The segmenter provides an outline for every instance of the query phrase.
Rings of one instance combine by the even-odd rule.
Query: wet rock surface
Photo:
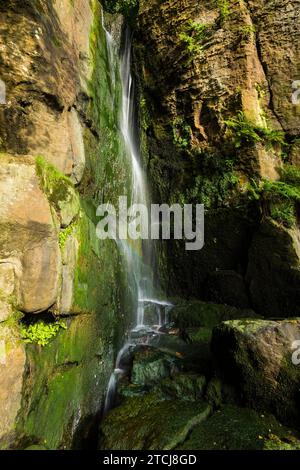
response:
[[[131,368],[118,384],[118,396],[115,407],[104,418],[100,432],[100,448],[118,450],[149,449],[212,450],[293,450],[300,449],[300,436],[298,432],[281,424],[286,421],[288,409],[296,413],[300,406],[295,400],[299,382],[296,368],[282,366],[286,350],[299,331],[298,320],[273,321],[254,318],[249,318],[251,314],[249,310],[245,312],[222,305],[193,302],[186,304],[181,301],[170,313],[172,324],[161,329],[165,332],[150,338],[151,345],[139,346],[137,350],[132,350]],[[294,414],[295,419],[288,422],[298,429],[299,421]],[[202,364],[204,346],[209,356]],[[226,316],[235,319],[226,321]],[[243,318],[246,312],[248,319]]]

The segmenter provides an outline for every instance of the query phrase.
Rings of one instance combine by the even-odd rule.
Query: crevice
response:
[[[273,114],[282,129],[284,130],[283,126],[281,122],[281,119],[276,110],[274,104],[274,95],[268,74],[267,65],[264,61],[263,59],[260,41],[258,36],[256,36],[256,44],[257,56],[264,72],[265,78],[268,85],[268,89],[270,97],[268,107]]]

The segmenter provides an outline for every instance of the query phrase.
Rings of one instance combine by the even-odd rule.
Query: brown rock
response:
[[[18,412],[21,406],[21,396],[23,381],[23,377],[25,365],[25,351],[24,346],[18,339],[13,330],[7,327],[0,325],[0,449],[5,442],[5,447],[9,447],[9,444],[14,441],[15,423]]]
[[[59,285],[60,263],[60,252],[58,242],[58,234],[52,218],[50,206],[46,197],[40,188],[38,178],[35,172],[35,161],[29,158],[17,159],[13,157],[6,157],[2,155],[0,162],[0,223],[1,227],[0,244],[1,265],[9,265],[10,275],[9,295],[15,293],[19,308],[26,312],[37,312],[48,309],[56,300]],[[12,269],[14,273],[14,289],[12,284],[13,280]]]
[[[273,413],[284,422],[299,426],[300,410],[300,392],[299,388],[300,372],[300,366],[293,363],[294,342],[300,340],[300,320],[296,319],[280,321],[260,320],[233,320],[227,321],[216,327],[213,333],[212,344],[212,350],[216,365],[221,376],[228,384],[235,386],[243,402],[256,409]]]

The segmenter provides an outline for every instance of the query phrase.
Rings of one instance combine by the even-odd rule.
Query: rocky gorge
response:
[[[300,450],[300,317],[300,105],[291,98],[300,72],[300,0],[115,0],[0,0],[0,78],[5,87],[6,100],[0,107],[0,449],[209,450]],[[138,309],[132,280],[134,264],[125,264],[123,251],[115,240],[99,240],[96,234],[98,205],[107,202],[117,205],[119,195],[132,195],[132,172],[120,126],[123,85],[118,63],[111,54],[123,56],[129,31],[132,38],[130,66],[135,85],[133,113],[141,162],[148,182],[151,203],[205,204],[205,246],[201,251],[185,251],[184,240],[165,240],[154,243],[151,266],[155,289],[164,300],[158,304],[163,319],[155,331],[139,333],[138,341],[119,357]],[[110,409],[105,410],[105,397],[117,361],[121,373]],[[138,256],[145,247],[137,246]]]

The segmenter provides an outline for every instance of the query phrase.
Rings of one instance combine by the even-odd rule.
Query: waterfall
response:
[[[153,277],[153,271],[146,261],[152,260],[152,242],[121,240],[117,239],[117,242],[125,263],[127,272],[131,275],[130,278],[134,284],[130,289],[135,295],[135,304],[136,308],[135,323],[129,333],[128,338],[118,355],[114,371],[108,385],[104,414],[114,405],[114,399],[119,377],[126,373],[126,362],[123,357],[138,343],[147,343],[147,338],[157,334],[158,327],[165,323],[171,304],[163,300],[156,299],[154,294]],[[149,196],[146,178],[142,166],[138,140],[138,127],[135,120],[135,97],[134,84],[131,73],[131,61],[132,39],[130,30],[126,29],[124,44],[120,58],[112,37],[106,28],[103,20],[103,27],[106,35],[107,55],[111,71],[112,87],[116,84],[115,70],[117,69],[116,60],[119,66],[122,94],[119,122],[120,131],[125,147],[131,170],[131,204],[142,204],[149,208]]]

